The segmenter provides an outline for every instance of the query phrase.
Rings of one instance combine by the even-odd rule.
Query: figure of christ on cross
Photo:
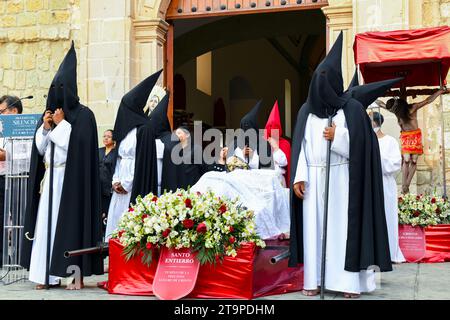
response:
[[[409,192],[409,187],[416,170],[418,157],[423,153],[422,134],[418,124],[417,115],[418,110],[432,102],[443,93],[447,92],[447,88],[440,89],[423,101],[416,103],[408,104],[406,100],[406,88],[401,88],[401,97],[389,99],[385,106],[380,106],[391,112],[396,116],[399,125],[401,129],[401,136],[400,134],[402,157],[402,193],[404,194]]]

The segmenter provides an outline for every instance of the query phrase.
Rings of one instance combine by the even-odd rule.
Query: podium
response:
[[[2,283],[9,284],[26,280],[27,278],[27,271],[21,266],[20,257],[21,250],[24,239],[23,233],[25,213],[27,202],[27,190],[31,153],[36,126],[41,116],[40,114],[29,114],[27,115],[4,115],[0,116],[0,133],[3,139],[3,147],[6,151],[6,161],[4,211],[3,248]]]

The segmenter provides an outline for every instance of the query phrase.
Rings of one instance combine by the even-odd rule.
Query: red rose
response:
[[[134,210],[131,206],[128,211],[129,212],[134,212]]]
[[[157,196],[154,196],[151,201],[153,202],[157,202],[158,198]]]
[[[126,231],[123,230],[119,231],[118,236],[120,239],[122,236],[125,232]]]
[[[234,232],[234,227],[232,226],[229,227],[229,232],[232,232],[230,233]]]
[[[227,210],[227,206],[224,204],[222,204],[219,209],[219,212],[222,214],[226,212]]]
[[[420,212],[419,211],[415,211],[413,214],[414,217],[418,217],[420,214]]]
[[[153,245],[152,243],[148,242],[146,245],[146,247],[148,250],[152,249]]]
[[[207,227],[205,223],[201,222],[203,223],[200,223],[197,227],[196,231],[199,233],[205,233],[207,231]]]
[[[229,243],[231,244],[235,243],[236,240],[235,237],[231,236],[229,239]]]
[[[190,209],[192,209],[192,203],[190,199],[188,197],[184,202],[186,207]]]
[[[148,214],[144,214],[142,217],[142,221],[144,221],[144,219],[146,219],[149,215]]]
[[[398,200],[399,202],[403,202],[403,198],[401,197],[399,197]]]
[[[416,197],[416,200],[420,200],[420,196],[418,194]]]
[[[191,229],[194,225],[194,221],[191,219],[187,219],[183,220],[183,226],[187,229]]]
[[[438,208],[436,208],[435,212],[438,214],[442,213],[441,212],[441,210],[438,206]]]
[[[169,227],[168,230],[167,228],[164,232],[163,230],[162,236],[165,238],[170,234],[171,230]]]
[[[432,198],[431,201],[432,204],[436,203],[436,199],[434,198]]]

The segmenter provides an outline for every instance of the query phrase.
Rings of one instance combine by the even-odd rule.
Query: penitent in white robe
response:
[[[112,234],[118,226],[121,218],[124,213],[128,211],[130,204],[132,188],[134,179],[136,146],[137,140],[137,129],[135,128],[129,132],[125,138],[120,143],[118,151],[118,156],[112,183],[113,184],[120,182],[122,186],[127,192],[126,194],[120,194],[113,192],[108,213],[107,225],[105,235],[106,240],[110,239]]]
[[[335,138],[332,144],[329,195],[327,244],[325,284],[326,290],[359,294],[359,293],[372,291],[376,289],[375,278],[373,271],[350,272],[344,270],[345,263],[348,220],[349,174],[349,135],[344,112],[340,109],[332,121],[336,124]],[[311,113],[307,120],[304,137],[295,176],[295,183],[304,181],[306,186],[306,193],[303,202],[304,289],[309,290],[317,289],[320,284],[321,276],[321,258],[325,187],[327,142],[322,135],[328,120],[319,118]]]
[[[162,171],[163,164],[164,148],[165,147],[163,142],[159,139],[158,139],[155,140],[157,153],[157,166],[158,186],[158,196],[161,195],[161,191]],[[153,164],[148,164],[151,165]]]
[[[40,284],[45,284],[47,249],[47,237],[49,194],[50,185],[49,180],[50,146],[52,141],[55,145],[54,160],[52,214],[51,237],[50,255],[51,257],[58,218],[65,171],[65,166],[69,144],[71,131],[71,124],[64,119],[53,130],[49,131],[44,130],[42,125],[37,131],[35,137],[36,146],[40,155],[44,156],[44,160],[47,168],[42,182],[42,191],[39,203],[30,263],[29,276],[30,281]],[[61,278],[50,276],[50,285],[57,284]]]
[[[395,177],[398,172],[401,168],[401,157],[399,145],[395,138],[387,135],[379,139],[380,152],[383,176],[384,200],[387,226],[388,230],[390,254],[391,254],[391,260],[398,263],[406,261],[399,247],[398,222],[398,212],[397,185]]]

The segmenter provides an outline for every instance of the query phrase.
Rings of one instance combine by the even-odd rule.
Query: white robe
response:
[[[396,175],[401,168],[401,157],[399,145],[395,138],[386,135],[379,140],[379,142],[383,177],[384,199],[386,218],[389,240],[389,244],[391,259],[394,262],[400,263],[406,261],[399,247],[398,222],[398,207]]]
[[[161,195],[161,191],[162,171],[163,164],[164,148],[164,144],[160,139],[156,139],[155,142],[156,142],[157,158],[157,165],[158,185],[158,196]]]
[[[65,166],[69,144],[71,131],[71,124],[63,119],[52,131],[47,131],[43,130],[43,125],[38,129],[35,136],[36,146],[40,155],[44,156],[44,160],[47,167],[50,162],[50,142],[55,143],[54,161],[52,214],[51,239],[50,257],[52,253],[54,238],[57,224],[65,171]],[[39,203],[33,243],[31,257],[29,273],[29,280],[39,284],[45,284],[47,248],[48,205],[49,203],[49,173],[47,169],[43,179],[43,188]],[[57,284],[60,278],[51,275],[49,285]]]
[[[130,205],[131,194],[133,185],[135,166],[135,158],[137,138],[137,129],[135,128],[129,132],[125,138],[120,143],[118,151],[118,156],[112,183],[113,184],[120,182],[122,186],[127,192],[126,194],[120,194],[113,192],[108,213],[107,225],[105,235],[106,240],[110,239],[111,235],[118,226],[122,216],[128,209]]]
[[[376,289],[374,271],[349,272],[344,270],[345,263],[348,220],[349,176],[349,135],[343,110],[339,110],[333,120],[336,125],[335,137],[332,144],[329,195],[328,223],[325,288],[332,291],[355,293],[368,292]],[[317,289],[320,284],[321,276],[321,260],[324,205],[327,143],[323,136],[323,132],[329,120],[319,118],[311,113],[307,120],[302,148],[296,170],[295,183],[304,181],[306,186],[306,193],[303,202],[304,280],[304,289],[309,290]]]
[[[272,156],[274,164],[274,168],[280,175],[280,181],[285,187],[285,180],[283,176],[285,172],[284,166],[285,168],[288,164],[287,158],[283,151],[279,149],[271,154]],[[252,156],[249,160],[249,165],[250,169],[259,169],[259,156],[257,151],[254,151]],[[244,160],[246,159],[241,148],[237,147],[235,150],[234,155]]]

